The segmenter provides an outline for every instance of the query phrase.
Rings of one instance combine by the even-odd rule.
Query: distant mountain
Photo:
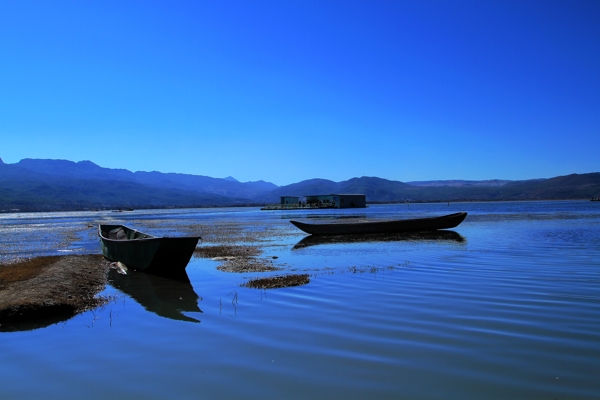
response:
[[[296,196],[301,197],[307,195],[330,194],[334,193],[343,194],[365,194],[368,201],[394,201],[404,197],[407,192],[410,192],[411,186],[401,182],[388,180],[375,177],[362,177],[340,182],[335,182],[323,179],[313,179],[286,186],[280,187],[269,193],[269,202],[276,202],[280,196]]]
[[[59,178],[70,179],[82,179],[123,181],[132,182],[148,186],[197,192],[247,200],[251,201],[266,192],[278,188],[274,184],[262,181],[256,182],[241,183],[234,179],[229,180],[198,175],[172,173],[150,172],[133,172],[123,169],[111,169],[101,167],[90,161],[76,162],[61,160],[25,159],[13,165],[30,171]]]
[[[254,188],[258,189],[262,189],[265,192],[271,191],[276,189],[278,186],[270,182],[262,181],[264,180],[261,180],[257,181],[245,182],[245,184],[251,184]]]
[[[458,187],[473,186],[488,186],[493,187],[498,186],[502,186],[508,183],[515,182],[510,180],[503,180],[496,179],[492,180],[484,180],[480,181],[466,180],[444,180],[422,181],[416,181],[406,182],[407,184],[415,186],[433,187],[440,186]]]
[[[123,169],[103,168],[90,161],[75,162],[63,160],[48,160],[26,159],[14,164],[6,164],[0,158],[0,210],[19,209],[23,211],[128,208],[200,207],[279,203],[279,196],[299,196],[339,193],[346,194],[365,194],[368,202],[440,201],[560,199],[568,199],[600,197],[600,173],[574,174],[547,179],[537,179],[522,181],[492,180],[482,181],[423,181],[407,183],[374,177],[361,177],[339,182],[323,179],[312,179],[280,187],[269,182],[261,181],[242,183],[231,177],[223,179],[197,175],[154,172],[133,172]]]
[[[447,181],[433,181],[434,183],[411,184],[372,177],[355,178],[341,182],[336,182],[320,179],[313,179],[290,185],[280,187],[269,193],[265,200],[274,203],[282,196],[300,196],[318,194],[345,193],[350,194],[365,193],[368,202],[436,201],[466,201],[479,200],[486,201],[509,200],[556,199],[568,199],[600,197],[600,173],[589,173],[587,174],[576,174],[548,179],[537,179],[522,181],[498,181],[484,181],[480,184],[476,181],[455,181],[451,184],[440,184]]]
[[[600,173],[589,173],[585,174],[573,174],[542,180],[522,181],[509,183],[501,187],[503,196],[509,198],[548,199],[583,198],[600,197]]]
[[[93,208],[135,208],[190,207],[251,204],[255,202],[254,198],[278,186],[262,181],[255,183],[244,183],[227,181],[222,179],[182,174],[165,174],[158,172],[139,172],[133,173],[127,170],[103,168],[89,161],[74,162],[63,160],[40,160],[26,159],[14,164],[0,164],[0,210],[18,209],[23,210],[65,210]]]
[[[135,182],[119,180],[68,179],[37,173],[3,163],[0,167],[0,210],[5,211],[16,209],[23,211],[41,211],[93,209],[100,208],[134,208],[195,207],[215,205],[233,205],[237,204],[236,200],[221,196],[182,190],[176,190],[144,186]]]

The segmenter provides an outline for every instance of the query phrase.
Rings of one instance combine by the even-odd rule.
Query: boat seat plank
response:
[[[117,228],[110,231],[109,232],[109,239],[118,240],[127,240],[127,236],[123,228]]]

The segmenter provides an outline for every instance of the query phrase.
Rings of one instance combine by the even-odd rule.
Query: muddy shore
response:
[[[11,324],[36,319],[42,320],[57,316],[67,319],[78,313],[92,309],[105,304],[109,299],[97,295],[105,288],[109,263],[100,255],[71,255],[67,256],[46,256],[0,264],[0,330]]]

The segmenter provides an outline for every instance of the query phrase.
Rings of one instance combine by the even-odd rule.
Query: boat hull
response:
[[[99,234],[103,256],[111,261],[123,263],[129,268],[157,274],[174,276],[183,274],[192,256],[200,237],[154,237],[121,225],[99,225]],[[123,235],[119,238],[113,237],[111,232],[122,228]]]
[[[467,212],[461,212],[438,217],[385,221],[380,221],[353,223],[308,224],[297,221],[289,221],[294,225],[305,232],[314,235],[333,235],[356,234],[389,233],[426,231],[432,231],[442,229],[450,229],[459,225],[467,216]]]

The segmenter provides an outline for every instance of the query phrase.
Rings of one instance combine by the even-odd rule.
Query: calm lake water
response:
[[[37,329],[0,333],[0,398],[192,398],[513,399],[600,399],[600,203],[587,201],[557,201],[553,202],[524,202],[374,205],[358,210],[272,212],[248,208],[153,211],[26,214],[0,214],[0,258],[46,254],[100,253],[95,224],[114,220],[156,235],[202,233],[204,246],[223,243],[222,230],[238,243],[258,245],[265,251],[258,257],[284,269],[278,272],[237,274],[216,270],[221,261],[193,257],[187,269],[190,282],[176,282],[138,273],[114,278],[103,294],[115,296],[115,300],[103,308]],[[311,241],[289,223],[290,218],[311,221],[355,217],[386,218],[439,215],[468,210],[468,218],[450,234],[381,237],[368,241]],[[240,287],[248,279],[286,273],[309,273],[311,282],[305,286],[268,290]]]

